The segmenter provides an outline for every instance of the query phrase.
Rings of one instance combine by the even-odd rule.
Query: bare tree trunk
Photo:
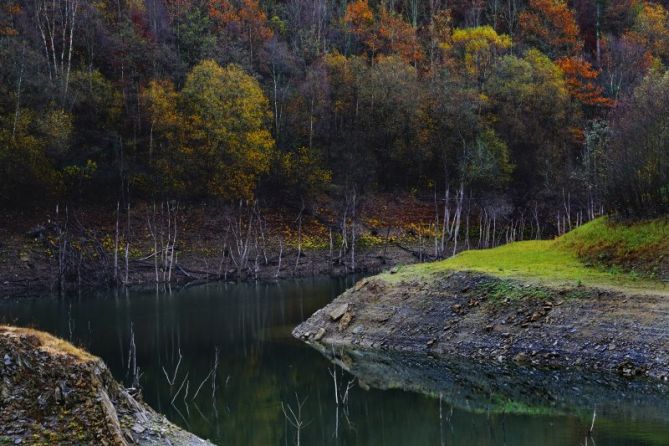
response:
[[[301,255],[302,243],[302,218],[304,210],[304,199],[301,203],[301,208],[297,218],[298,228],[298,248],[295,265],[293,273],[295,275],[297,271],[298,266]]]
[[[124,284],[127,285],[129,284],[129,244],[130,243],[126,242],[125,253],[125,275]]]
[[[20,109],[22,86],[23,76],[25,64],[24,61],[25,49],[25,45],[22,45],[22,51],[20,65],[19,77],[17,83],[15,112],[14,117],[12,128],[12,141],[14,141],[16,133],[17,125],[20,115]]]
[[[275,274],[275,278],[278,278],[280,274],[282,261],[283,249],[283,242],[281,238],[279,240],[280,250],[278,258],[278,263],[277,270]]]
[[[446,236],[448,235],[450,238],[450,233],[448,228],[450,227],[450,188],[446,186],[445,190],[444,201],[444,212],[442,224],[441,245],[441,255],[443,256],[445,252]]]
[[[456,199],[457,203],[456,204],[455,227],[453,233],[453,240],[454,244],[453,249],[453,255],[457,254],[458,240],[459,234],[461,221],[461,217],[462,209],[464,201],[464,184],[465,183],[461,182],[459,191]]]
[[[118,284],[118,259],[119,237],[119,220],[120,206],[120,202],[117,202],[116,221],[115,232],[114,255],[114,282]]]
[[[355,233],[356,225],[356,192],[354,187],[353,192],[352,200],[351,223],[351,266],[352,272],[355,272],[356,268],[356,256],[355,252],[356,238],[356,231]]]

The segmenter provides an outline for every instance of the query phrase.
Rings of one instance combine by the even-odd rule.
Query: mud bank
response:
[[[628,379],[639,377],[646,379],[666,381],[669,377],[669,299],[660,293],[622,291],[580,286],[550,286],[531,281],[493,277],[485,274],[466,272],[446,272],[412,280],[404,279],[392,281],[383,276],[364,279],[293,330],[294,336],[327,353],[351,349],[375,352],[402,352],[452,360],[458,358],[485,363],[513,364],[536,369],[573,369],[610,373]]]
[[[180,256],[171,273],[170,283],[161,280],[167,275],[166,270],[160,269],[158,273],[161,281],[157,283],[153,260],[134,260],[129,262],[127,283],[119,286],[137,289],[151,289],[167,287],[177,287],[219,281],[271,281],[286,279],[322,276],[342,277],[351,274],[374,274],[395,265],[405,265],[415,263],[419,260],[411,248],[397,246],[362,248],[357,255],[355,269],[343,263],[333,265],[327,250],[312,250],[300,253],[299,262],[296,251],[284,252],[280,261],[278,253],[270,253],[267,263],[260,261],[253,273],[241,273],[233,268],[226,271],[219,270],[220,258],[189,254]],[[59,291],[58,265],[54,259],[33,254],[29,267],[17,260],[3,264],[0,260],[0,299],[57,295]],[[102,280],[81,284],[75,278],[65,284],[63,294],[117,287]],[[119,274],[125,275],[124,268]],[[99,270],[101,276],[105,271]]]
[[[102,360],[48,334],[28,329],[0,326],[0,444],[26,444],[37,445],[60,444],[93,444],[123,446],[128,445],[158,445],[191,446],[211,444],[175,426],[115,381]]]

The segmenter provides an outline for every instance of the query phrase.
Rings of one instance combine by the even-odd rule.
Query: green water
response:
[[[164,292],[110,292],[66,298],[44,298],[0,303],[0,318],[5,322],[36,327],[70,340],[104,359],[117,379],[129,384],[128,359],[131,325],[134,331],[137,361],[144,400],[175,423],[217,444],[226,445],[291,445],[296,443],[296,430],[285,418],[281,406],[296,408],[296,398],[303,402],[301,445],[557,445],[583,445],[590,422],[589,416],[566,413],[556,414],[510,403],[507,412],[462,409],[462,401],[456,409],[447,401],[406,391],[352,388],[347,407],[336,408],[330,364],[322,355],[289,336],[292,328],[351,284],[351,280],[319,278],[267,284],[214,284]],[[658,408],[649,419],[647,409],[609,406],[597,418],[594,437],[587,444],[628,446],[669,444],[669,418]],[[212,368],[217,349],[219,362],[214,393],[209,379],[194,400],[193,395]],[[173,387],[168,383],[163,368],[172,379],[180,350],[183,357]],[[173,394],[183,382],[181,392],[172,405]],[[618,390],[611,390],[611,400],[615,401]]]

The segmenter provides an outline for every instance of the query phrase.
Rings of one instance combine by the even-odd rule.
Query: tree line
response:
[[[538,208],[547,215],[574,202],[590,216],[602,208],[626,215],[656,215],[669,212],[669,164],[666,118],[669,107],[669,16],[662,2],[631,0],[564,1],[560,0],[215,0],[7,0],[0,8],[0,206],[9,207],[38,205],[55,200],[82,201],[179,198],[183,200],[264,198],[301,206],[317,194],[353,187],[361,193],[377,191],[429,192],[462,204],[465,198],[512,210]]]

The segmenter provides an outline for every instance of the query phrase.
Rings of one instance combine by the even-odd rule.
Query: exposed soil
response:
[[[295,329],[293,334],[323,351],[338,348],[420,353],[443,358],[461,358],[484,362],[512,363],[543,368],[573,368],[611,372],[627,378],[643,376],[666,381],[669,377],[669,300],[666,296],[649,294],[630,294],[619,291],[582,287],[551,287],[525,281],[502,279],[480,274],[461,272],[450,272],[424,279],[391,284],[379,277],[365,278]]]
[[[63,445],[97,444],[102,445],[161,445],[170,444],[176,446],[205,445],[209,443],[175,426],[117,383],[101,360],[47,334],[30,330],[0,326],[0,444]]]
[[[147,204],[137,204],[128,212],[120,211],[118,243],[116,235],[116,208],[107,206],[62,210],[6,213],[0,226],[0,298],[55,293],[63,291],[119,285],[156,287],[156,277],[163,286],[168,280],[172,286],[216,280],[262,280],[319,275],[341,275],[353,273],[374,273],[398,264],[406,264],[429,258],[426,247],[420,248],[416,232],[418,227],[432,218],[430,205],[408,198],[378,197],[360,206],[354,257],[349,244],[342,249],[336,203],[327,203],[304,216],[300,235],[295,215],[288,210],[260,210],[263,232],[250,237],[243,229],[245,248],[253,253],[243,269],[235,265],[233,252],[242,241],[231,229],[231,223],[236,224],[239,210],[223,206],[195,205],[181,205],[170,223],[164,209]],[[169,271],[164,262],[155,260],[155,234],[159,251],[168,246],[167,239],[170,230],[177,234],[172,267]],[[61,273],[59,254],[64,243],[70,252],[68,271]],[[125,256],[126,245],[128,249],[127,276]],[[329,235],[333,234],[332,251]]]

